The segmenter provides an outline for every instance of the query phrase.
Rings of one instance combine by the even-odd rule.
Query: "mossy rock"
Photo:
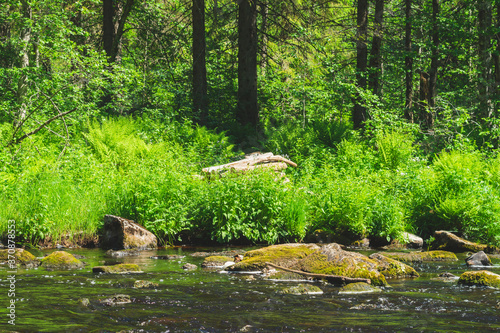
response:
[[[140,289],[145,288],[152,288],[160,286],[158,285],[160,284],[149,281],[143,280],[136,280],[134,283],[134,288]]]
[[[284,294],[300,295],[313,294],[323,294],[323,291],[317,286],[309,284],[299,284],[299,285],[283,288],[283,289],[279,291],[279,293]]]
[[[49,269],[59,270],[62,269],[79,269],[84,267],[84,263],[77,259],[71,254],[67,252],[63,251],[55,251],[46,257],[42,259],[42,267]]]
[[[353,278],[359,278],[370,279],[373,285],[382,286],[388,285],[384,275],[378,271],[378,262],[366,256],[356,252],[344,251],[338,244],[332,243],[322,247],[298,262],[290,268],[316,274],[338,275]]]
[[[474,271],[464,272],[460,277],[457,284],[472,286],[483,286],[496,288],[500,289],[500,275],[494,273],[486,270],[479,271]]]
[[[230,262],[234,261],[232,257],[224,256],[208,256],[210,257],[206,257],[201,265],[202,268],[218,268],[223,267],[226,262]]]
[[[236,271],[251,271],[266,269],[266,261],[283,267],[288,267],[311,254],[320,247],[314,244],[282,244],[280,245],[274,245],[246,252],[243,260],[230,267],[229,270]]]
[[[100,300],[100,304],[101,303],[111,306],[116,305],[121,305],[131,303],[131,297],[128,295],[122,294],[118,294],[111,297],[111,298]]]
[[[443,250],[457,252],[470,252],[468,251],[476,252],[483,251],[490,254],[500,253],[500,249],[497,247],[483,244],[475,243],[457,236],[450,232],[442,230],[438,231],[435,231],[434,236],[435,240],[431,244],[432,248],[436,250]]]
[[[16,266],[20,266],[26,268],[32,268],[36,267],[40,265],[40,261],[36,259],[34,255],[29,252],[25,250],[17,247],[14,251],[11,249],[0,250],[0,264],[8,264],[10,259],[12,259],[12,255],[15,259]],[[16,267],[14,267],[10,267],[12,269]],[[10,253],[10,258],[9,256]]]
[[[415,269],[399,261],[386,257],[379,253],[374,253],[369,258],[377,261],[378,265],[377,269],[388,279],[401,278],[414,278],[419,277],[419,275],[415,270]]]
[[[421,262],[444,261],[458,261],[457,256],[452,252],[436,250],[437,251],[415,252],[411,252],[407,253],[401,252],[385,252],[379,253],[388,258],[404,262]]]
[[[266,275],[264,278],[269,280],[290,281],[306,281],[311,280],[304,276],[296,273],[277,270],[272,273]]]
[[[379,288],[363,282],[359,282],[355,283],[351,283],[344,286],[340,289],[339,293],[342,294],[355,294],[366,293],[381,292],[381,289]]]
[[[105,266],[99,266],[93,267],[92,271],[95,273],[111,273],[109,274],[118,273],[140,273],[142,272],[137,264],[118,264],[117,265]]]

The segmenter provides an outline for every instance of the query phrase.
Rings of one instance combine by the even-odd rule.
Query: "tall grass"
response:
[[[19,150],[0,149],[0,233],[6,234],[8,219],[17,221],[18,239],[34,243],[47,237],[57,239],[67,234],[94,234],[98,232],[105,214],[114,214],[135,220],[156,234],[164,242],[270,243],[300,241],[319,228],[352,239],[363,237],[391,240],[401,238],[402,231],[412,231],[428,239],[438,228],[455,231],[472,240],[500,245],[500,158],[486,158],[474,150],[457,150],[441,153],[430,161],[421,154],[412,136],[401,132],[380,133],[372,139],[363,139],[341,124],[311,123],[304,128],[287,125],[269,132],[265,146],[275,153],[283,154],[300,163],[298,169],[287,169],[286,176],[290,181],[272,171],[259,171],[240,174],[229,173],[219,178],[203,179],[200,175],[202,167],[229,162],[242,156],[227,136],[187,122],[152,122],[145,119],[116,118],[89,122],[74,132],[70,146],[61,155],[62,145],[49,133],[40,132],[24,143]]]

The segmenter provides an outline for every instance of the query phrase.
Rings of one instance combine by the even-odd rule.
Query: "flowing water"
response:
[[[500,290],[458,286],[456,281],[446,282],[435,279],[439,273],[448,272],[458,275],[467,270],[462,255],[460,262],[414,265],[421,275],[418,279],[389,281],[391,288],[385,288],[381,293],[357,294],[339,294],[339,287],[315,282],[325,292],[320,295],[293,295],[279,293],[284,287],[299,284],[295,282],[276,282],[259,278],[249,279],[240,274],[222,274],[214,270],[184,271],[181,267],[186,263],[201,264],[203,258],[190,256],[194,249],[176,248],[141,253],[140,256],[115,259],[107,258],[102,250],[66,250],[70,253],[84,255],[87,265],[84,269],[75,271],[48,271],[42,268],[27,270],[17,269],[15,288],[15,327],[8,323],[7,308],[11,299],[8,295],[9,284],[7,268],[0,268],[0,329],[22,332],[117,332],[121,331],[144,332],[319,332],[483,332],[500,331]],[[96,265],[123,263],[137,263],[144,272],[136,274],[93,274],[91,268]],[[117,294],[128,294],[133,302],[128,304],[108,305],[99,302]],[[146,280],[158,283],[158,287],[139,289],[133,288],[134,280]],[[154,260],[151,255],[186,255],[181,260]],[[500,259],[492,259],[496,266],[489,269],[500,275]],[[86,307],[81,302],[81,298],[88,298],[90,302]]]

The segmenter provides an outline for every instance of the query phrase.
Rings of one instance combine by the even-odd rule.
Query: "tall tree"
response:
[[[192,5],[193,34],[192,45],[192,62],[193,78],[192,82],[193,104],[193,110],[196,116],[198,115],[200,124],[205,125],[207,120],[208,114],[207,81],[206,63],[205,56],[206,50],[205,27],[205,0],[193,0]]]
[[[239,121],[243,125],[249,124],[255,126],[258,122],[257,82],[257,7],[256,0],[239,0],[238,31],[238,109],[237,113]]]
[[[103,0],[103,7],[102,5],[103,13],[103,48],[107,55],[109,63],[114,63],[117,59],[119,55],[125,24],[134,4],[134,0],[127,0],[124,4],[120,1],[112,0]]]
[[[385,0],[375,0],[374,31],[371,51],[370,54],[370,61],[369,66],[370,70],[369,81],[369,86],[373,93],[380,96],[382,92],[381,84],[382,64],[382,57],[381,52],[383,32],[383,24],[384,4]]]
[[[478,44],[479,66],[479,80],[478,84],[479,96],[479,109],[478,116],[481,118],[490,118],[493,112],[493,109],[491,97],[493,80],[492,79],[492,67],[491,40],[492,10],[492,5],[491,0],[481,0],[477,2],[478,18]]]
[[[16,123],[22,123],[26,117],[27,113],[27,108],[25,100],[28,87],[27,72],[22,70],[30,66],[29,55],[29,47],[31,42],[32,32],[31,26],[32,10],[30,3],[26,0],[21,0],[21,14],[24,20],[22,30],[21,28],[20,37],[21,44],[20,61],[21,75],[18,81],[17,94],[17,100],[19,107]]]
[[[438,76],[439,56],[440,39],[439,32],[439,13],[440,9],[439,0],[432,0],[432,41],[431,64],[430,70],[429,77],[430,75],[429,89],[430,101],[429,105],[432,109],[435,107],[435,101],[437,94],[437,80]],[[430,123],[427,124],[431,127]]]
[[[411,11],[412,4],[412,0],[405,0],[405,117],[410,123],[414,123],[414,115],[412,110],[413,104],[413,65],[412,42],[412,9]]]
[[[368,0],[358,0],[357,9],[357,24],[356,47],[357,52],[356,71],[357,87],[360,89],[365,89],[367,82],[366,76],[367,62],[367,38],[368,16]],[[352,114],[353,125],[356,130],[364,127],[364,123],[368,117],[366,107],[362,105],[362,100],[360,95],[358,94],[356,98]]]

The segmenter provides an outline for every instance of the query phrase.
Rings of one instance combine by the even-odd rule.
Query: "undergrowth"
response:
[[[70,144],[56,140],[50,132],[42,131],[26,140],[18,147],[1,148],[0,155],[0,232],[6,235],[8,219],[16,221],[17,241],[35,243],[48,237],[55,239],[82,234],[92,235],[98,233],[104,214],[112,214],[135,220],[153,232],[165,243],[181,242],[214,243],[271,243],[300,241],[319,230],[356,239],[366,237],[387,240],[402,239],[402,232],[409,231],[427,238],[436,230],[444,229],[456,232],[469,239],[500,246],[500,157],[486,156],[473,149],[453,149],[431,156],[423,155],[413,135],[403,131],[379,132],[370,138],[362,138],[341,123],[331,122],[314,122],[303,127],[289,125],[265,130],[268,139],[262,145],[269,151],[286,156],[299,164],[299,168],[289,168],[284,174],[263,170],[245,173],[230,173],[224,176],[205,179],[201,176],[203,167],[231,162],[244,156],[225,133],[206,129],[187,122],[153,122],[146,119],[112,118],[91,121],[74,127]],[[8,127],[1,125],[3,135],[8,136]]]

